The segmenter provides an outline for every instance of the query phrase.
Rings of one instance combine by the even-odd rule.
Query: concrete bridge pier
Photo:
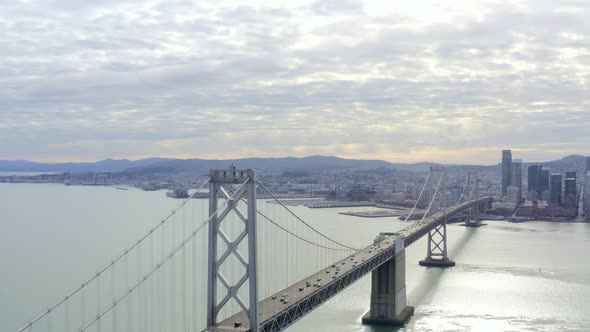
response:
[[[395,244],[395,256],[376,269],[372,271],[371,302],[369,312],[363,316],[362,323],[372,325],[392,325],[401,326],[405,324],[413,314],[414,308],[407,305],[405,277],[405,251],[403,238],[397,238]]]

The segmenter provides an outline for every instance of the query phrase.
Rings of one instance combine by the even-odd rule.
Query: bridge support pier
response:
[[[407,305],[405,278],[405,252],[403,238],[398,238],[395,244],[396,256],[376,269],[372,271],[372,282],[370,311],[362,317],[362,324],[379,325],[391,325],[402,326],[408,321],[413,314],[414,308]]]
[[[473,227],[475,228],[487,225],[486,223],[482,223],[480,219],[479,218],[479,212],[480,207],[477,205],[473,207],[471,207],[468,211],[468,217],[465,223],[461,224],[462,226],[469,227]]]
[[[449,259],[447,253],[447,242],[446,221],[428,233],[428,238],[427,257],[423,260],[419,261],[420,266],[430,267],[434,267],[443,268],[455,266],[455,262]]]

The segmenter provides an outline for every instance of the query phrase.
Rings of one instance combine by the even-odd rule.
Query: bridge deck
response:
[[[397,236],[387,236],[381,241],[367,247],[344,259],[322,270],[263,300],[259,304],[259,313],[260,331],[266,332],[271,331],[281,331],[365,275],[395,256],[395,244]],[[442,215],[434,215],[420,225],[411,225],[400,232],[400,237],[404,238],[404,246],[407,247],[422,236],[442,223],[444,219]],[[243,332],[250,331],[248,317],[243,311],[231,317],[204,331],[211,332]],[[445,216],[449,218],[476,204],[475,200],[455,206]],[[491,196],[479,199],[480,204],[491,199]]]
[[[445,219],[448,220],[465,210],[470,208],[477,204],[482,204],[491,202],[494,198],[490,197],[484,197],[479,199],[479,201],[474,200],[459,204],[448,210],[446,214],[444,215],[440,213],[432,215],[423,223],[411,225],[400,231],[400,235],[404,238],[405,247],[407,247],[435,228],[443,223]]]

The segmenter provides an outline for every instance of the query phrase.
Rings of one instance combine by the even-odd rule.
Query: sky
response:
[[[491,165],[500,161],[502,148],[512,148],[514,158],[539,161],[557,159],[570,154],[590,154],[590,2],[582,0],[558,1],[382,1],[331,0],[309,1],[189,1],[177,0],[129,1],[30,0],[0,2],[0,159],[24,159],[40,161],[89,161],[111,158],[175,157],[184,158],[225,158],[323,155],[402,162],[424,161]]]

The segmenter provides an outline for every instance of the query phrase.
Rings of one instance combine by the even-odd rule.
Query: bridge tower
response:
[[[430,195],[431,200],[424,217],[436,214],[442,214],[445,221],[428,233],[427,255],[424,260],[419,261],[420,266],[433,267],[440,267],[442,268],[455,266],[455,262],[448,258],[447,241],[447,220],[446,216],[447,210],[447,200],[450,196],[448,185],[448,180],[445,168],[441,166],[431,166],[429,177],[433,181],[429,187],[431,192]]]
[[[233,299],[247,315],[249,331],[254,332],[259,332],[258,311],[257,261],[256,232],[256,176],[254,170],[237,170],[232,164],[228,170],[222,170],[214,169],[210,170],[209,199],[209,216],[212,216],[209,224],[208,247],[208,285],[207,308],[207,325],[208,329],[219,323],[217,317],[222,308],[227,305],[229,301]],[[244,229],[235,239],[231,239],[219,227],[230,212],[235,213],[244,224]],[[235,283],[225,278],[220,271],[220,267],[229,257],[233,257],[243,265],[243,274]],[[239,290],[248,281],[248,299],[247,303],[240,297]],[[238,248],[241,242],[247,238],[247,259],[243,257]],[[243,198],[247,198],[247,212],[245,216],[237,205]],[[219,211],[218,199],[221,194],[227,201],[227,205],[223,211]],[[233,195],[228,194],[223,185],[240,185]],[[225,244],[225,250],[217,251],[224,246],[217,245],[220,238]],[[246,322],[235,322],[237,328]],[[220,302],[218,298],[219,293],[223,295]],[[217,290],[220,284],[224,289]]]
[[[480,221],[479,216],[481,205],[475,205],[468,210],[468,216],[466,222],[462,224],[462,226],[471,227],[478,227],[488,225]],[[480,195],[479,194],[479,186],[478,175],[476,172],[473,185],[473,190],[476,200],[479,200]],[[471,173],[468,173],[469,178],[471,175]],[[470,200],[472,195],[470,195],[469,198]]]

